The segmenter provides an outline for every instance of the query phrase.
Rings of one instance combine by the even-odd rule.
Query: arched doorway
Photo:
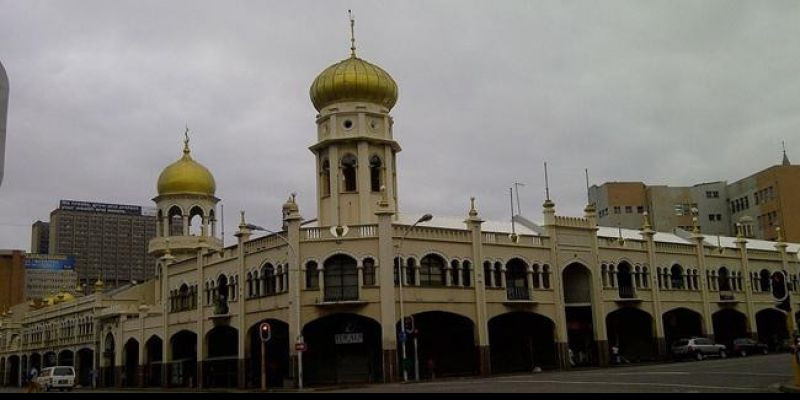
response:
[[[179,332],[172,336],[170,343],[172,351],[172,359],[169,364],[169,380],[170,386],[187,387],[194,387],[197,382],[197,335],[193,332],[184,330]]]
[[[784,344],[789,337],[787,325],[787,315],[783,312],[776,309],[765,309],[756,314],[757,329],[760,341],[768,345],[771,351],[778,351],[783,350]]]
[[[237,386],[238,382],[238,330],[229,326],[218,326],[211,330],[206,336],[207,356],[203,362],[204,374],[204,387],[232,388]]]
[[[58,366],[74,366],[74,353],[69,350],[63,350],[58,354],[57,361]]]
[[[101,374],[103,386],[110,387],[115,386],[115,348],[116,350],[115,340],[112,334],[108,332],[103,343],[102,364]]]
[[[478,373],[477,352],[474,335],[475,329],[473,322],[468,318],[448,312],[433,311],[413,315],[415,333],[408,336],[406,365],[409,369],[409,376],[414,376],[416,364],[419,369],[421,378],[430,378],[434,372],[436,377],[473,375]],[[399,332],[399,322],[395,328]]]
[[[220,275],[216,282],[216,286],[215,297],[216,298],[212,299],[214,307],[214,313],[217,315],[225,315],[229,313],[229,307],[228,303],[229,299],[229,285],[228,278],[224,275]]]
[[[656,344],[653,332],[653,318],[646,312],[636,308],[623,308],[610,313],[606,318],[609,346],[615,346],[619,349],[620,355],[630,362],[635,362],[650,361],[656,358],[655,348]]]
[[[30,357],[28,370],[32,369],[30,368],[35,368],[39,371],[41,371],[42,367],[42,363],[41,356],[39,353],[33,353]]]
[[[54,352],[45,352],[42,359],[43,367],[44,368],[57,366],[58,361],[57,354]]]
[[[91,379],[91,373],[94,362],[94,350],[84,348],[79,350],[76,354],[76,358],[78,365],[76,372],[79,384],[86,387],[91,387],[92,384]]]
[[[19,381],[21,370],[20,360],[19,356],[10,356],[7,361],[8,366],[7,371],[8,377],[7,386],[19,386],[20,382]]]
[[[145,343],[145,369],[144,373],[146,386],[157,387],[161,386],[162,382],[163,350],[163,340],[157,336],[153,336]]]
[[[747,326],[747,318],[744,314],[733,309],[723,309],[713,314],[713,319],[715,339],[718,344],[723,344],[729,349],[733,348],[733,343],[735,339],[749,337]]]
[[[269,388],[283,387],[286,379],[290,374],[290,359],[289,348],[290,344],[289,335],[289,328],[288,324],[282,321],[273,319],[266,319],[252,326],[248,332],[248,341],[249,349],[246,353],[249,355],[247,371],[247,377],[248,387],[257,388],[261,386],[262,351],[259,330],[260,323],[269,323],[271,329],[272,337],[266,346],[267,360],[267,384]]]
[[[595,343],[592,302],[592,291],[591,274],[587,267],[578,263],[573,263],[564,269],[562,276],[565,301],[569,349],[572,351],[574,366],[585,366],[596,365],[598,361]]]
[[[701,314],[691,310],[683,308],[678,308],[663,314],[663,321],[665,333],[665,340],[668,350],[676,340],[703,336],[703,324]]]
[[[261,348],[261,338],[258,331],[259,326],[263,323],[268,323],[272,331],[272,339],[268,342],[266,347],[267,353],[267,386],[272,388],[284,386],[284,382],[289,375],[289,324],[275,319],[266,319],[250,327],[247,336],[250,339],[246,342],[249,345],[247,365],[247,386],[256,388],[261,387],[261,363],[262,359]]]
[[[369,318],[353,314],[333,314],[311,322],[304,327],[303,332],[309,351],[303,356],[306,361],[304,368],[306,379],[310,385],[351,383],[360,382],[378,382],[382,376],[382,370],[381,327],[379,323]]]
[[[527,312],[512,312],[492,318],[488,323],[492,364],[492,372],[497,373],[522,372],[531,372],[535,368],[553,368],[557,367],[556,357],[555,324],[548,318],[538,314]]]
[[[139,383],[138,380],[139,356],[139,342],[132,338],[125,343],[123,351],[123,367],[120,375],[122,379],[121,383],[123,387],[137,387]]]
[[[340,254],[327,259],[324,264],[324,297],[326,302],[354,301],[359,299],[358,276],[357,261],[349,256]]]

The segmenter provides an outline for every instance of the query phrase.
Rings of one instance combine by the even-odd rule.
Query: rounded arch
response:
[[[123,381],[121,382],[123,387],[138,387],[138,368],[140,364],[139,355],[139,342],[134,338],[130,338],[125,343],[123,347],[123,362],[122,369],[120,372],[120,376]]]
[[[771,276],[772,278],[772,273],[767,269],[762,269],[759,273],[759,285],[762,292],[770,292],[772,287],[771,283],[772,281]]]
[[[419,278],[420,286],[427,287],[438,287],[445,286],[446,280],[446,271],[447,263],[445,258],[435,253],[428,253],[420,259]]]
[[[656,344],[654,332],[654,323],[651,314],[641,309],[632,307],[624,307],[609,313],[606,317],[607,334],[609,346],[617,348],[621,357],[630,362],[650,361],[656,359]],[[613,363],[620,363],[624,360],[620,358],[616,360],[612,359]]]
[[[340,166],[342,175],[344,192],[357,192],[358,189],[357,182],[358,160],[356,156],[351,153],[346,153],[341,157]]]
[[[324,298],[326,302],[354,301],[359,299],[359,285],[357,263],[357,259],[341,253],[327,258],[324,263]]]
[[[182,207],[176,204],[172,204],[167,209],[167,231],[164,236],[182,236],[184,233],[184,227],[183,216],[186,215]]]
[[[472,375],[478,373],[478,367],[475,356],[477,349],[475,345],[475,325],[472,319],[459,313],[440,311],[421,311],[410,316],[413,326],[413,330],[408,336],[407,349],[408,359],[419,364],[421,377],[438,377]],[[399,333],[400,327],[399,320],[395,327]],[[413,367],[408,375],[413,375]],[[418,358],[414,359],[415,353]]]
[[[277,319],[267,318],[254,324],[249,327],[245,344],[245,352],[248,356],[245,372],[248,387],[257,388],[261,387],[261,362],[263,355],[261,351],[262,344],[259,329],[262,323],[270,324],[272,339],[266,344],[267,362],[267,379],[268,387],[275,388],[284,386],[286,378],[290,377],[290,356],[289,352],[290,340],[288,323]]]
[[[717,276],[718,282],[718,286],[719,291],[726,292],[730,292],[733,290],[732,285],[732,272],[727,266],[723,266],[719,268]]]
[[[662,317],[665,333],[665,339],[667,348],[671,348],[672,344],[676,341],[682,339],[703,336],[703,318],[701,313],[697,311],[688,308],[678,307],[665,312]]]
[[[685,279],[685,271],[683,267],[679,264],[675,262],[669,270],[671,285],[673,289],[679,289],[681,290],[686,288]]]
[[[211,388],[232,388],[237,386],[238,372],[238,330],[228,325],[221,325],[213,328],[206,333],[205,338],[205,349],[206,357],[204,358],[203,367],[204,386]]]
[[[143,365],[144,363],[144,382],[146,386],[157,387],[161,386],[162,382],[161,380],[163,363],[164,362],[163,345],[163,338],[159,335],[156,334],[151,336],[145,343]]]
[[[555,332],[555,323],[549,318],[543,315],[529,312],[516,311],[498,315],[490,319],[488,323],[492,369],[493,373],[530,372],[538,368],[557,368]]]
[[[380,192],[383,184],[383,163],[381,157],[377,155],[372,155],[369,160],[370,178],[370,187],[372,192]]]
[[[382,378],[382,332],[380,323],[371,318],[356,314],[346,313],[335,313],[313,320],[304,326],[302,331],[308,345],[308,350],[304,357],[306,361],[305,374],[310,385],[351,383],[362,382],[379,382]]]
[[[789,334],[787,324],[787,316],[786,312],[773,308],[767,308],[756,313],[756,321],[759,340],[763,343],[768,345],[771,351],[780,351],[784,350],[785,344],[789,338]]]
[[[198,336],[195,332],[187,330],[181,330],[170,337],[171,357],[168,373],[168,377],[170,385],[190,387],[194,387],[197,382],[196,378],[197,370],[197,344]]]
[[[749,337],[748,331],[748,322],[745,314],[732,308],[725,308],[714,313],[712,317],[716,342],[725,345],[728,349],[733,348],[733,343],[736,339]]]
[[[201,236],[205,234],[205,230],[206,216],[205,212],[202,207],[198,205],[194,205],[189,209],[188,220],[188,226],[189,234],[193,236]]]
[[[57,356],[57,366],[74,366],[74,353],[70,350],[66,349],[59,352]]]
[[[527,300],[530,298],[528,274],[530,266],[522,258],[514,257],[507,262],[505,267],[506,275],[507,296],[509,300]]]

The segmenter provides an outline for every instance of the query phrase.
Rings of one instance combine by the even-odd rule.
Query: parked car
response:
[[[65,390],[70,391],[74,388],[76,377],[74,368],[69,366],[59,366],[53,367],[44,368],[36,379],[37,384],[45,391],[49,391],[52,389],[59,389],[61,392]]]
[[[761,354],[765,355],[769,354],[769,347],[765,344],[751,339],[745,338],[736,339],[733,343],[733,354],[739,355],[741,357],[746,357],[753,354]]]
[[[720,344],[716,344],[711,340],[704,338],[693,338],[689,339],[682,339],[675,342],[672,347],[671,351],[674,358],[679,359],[693,358],[700,361],[708,357],[712,357],[727,358],[727,350],[726,346]]]

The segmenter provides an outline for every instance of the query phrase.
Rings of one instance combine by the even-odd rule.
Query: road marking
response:
[[[672,388],[688,389],[707,390],[722,391],[726,390],[752,392],[753,391],[762,391],[766,389],[759,387],[729,387],[711,386],[699,385],[677,384],[656,383],[612,382],[599,382],[577,381],[543,380],[520,380],[516,381],[503,381],[503,383],[514,383],[523,384],[530,383],[553,384],[595,385],[616,386],[642,386],[651,387],[655,386],[659,387]]]

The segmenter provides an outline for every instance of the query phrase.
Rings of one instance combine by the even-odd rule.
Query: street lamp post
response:
[[[403,369],[403,377],[404,381],[408,382],[408,370],[406,367],[405,363],[407,355],[407,348],[406,344],[407,338],[407,333],[405,327],[404,297],[403,291],[405,276],[406,263],[402,257],[402,246],[405,239],[414,227],[421,223],[430,221],[434,217],[430,214],[426,214],[421,217],[412,225],[407,227],[397,247],[397,255],[399,259],[398,266],[399,290],[400,322],[402,355],[401,353],[401,365]],[[415,355],[416,353],[416,346],[415,348]]]
[[[287,245],[292,253],[292,258],[297,258],[297,251],[289,240],[282,234],[260,226],[252,224],[246,224],[247,229],[254,231],[262,231],[274,235],[284,241]],[[302,333],[301,310],[300,288],[299,287],[295,289],[296,296],[294,300],[296,305],[297,332],[298,336],[296,340],[297,344],[304,343],[304,339]],[[303,390],[303,351],[298,351],[298,369],[297,373],[298,379],[298,389]],[[298,275],[300,272],[299,264],[295,270]],[[292,271],[290,267],[288,271]]]

